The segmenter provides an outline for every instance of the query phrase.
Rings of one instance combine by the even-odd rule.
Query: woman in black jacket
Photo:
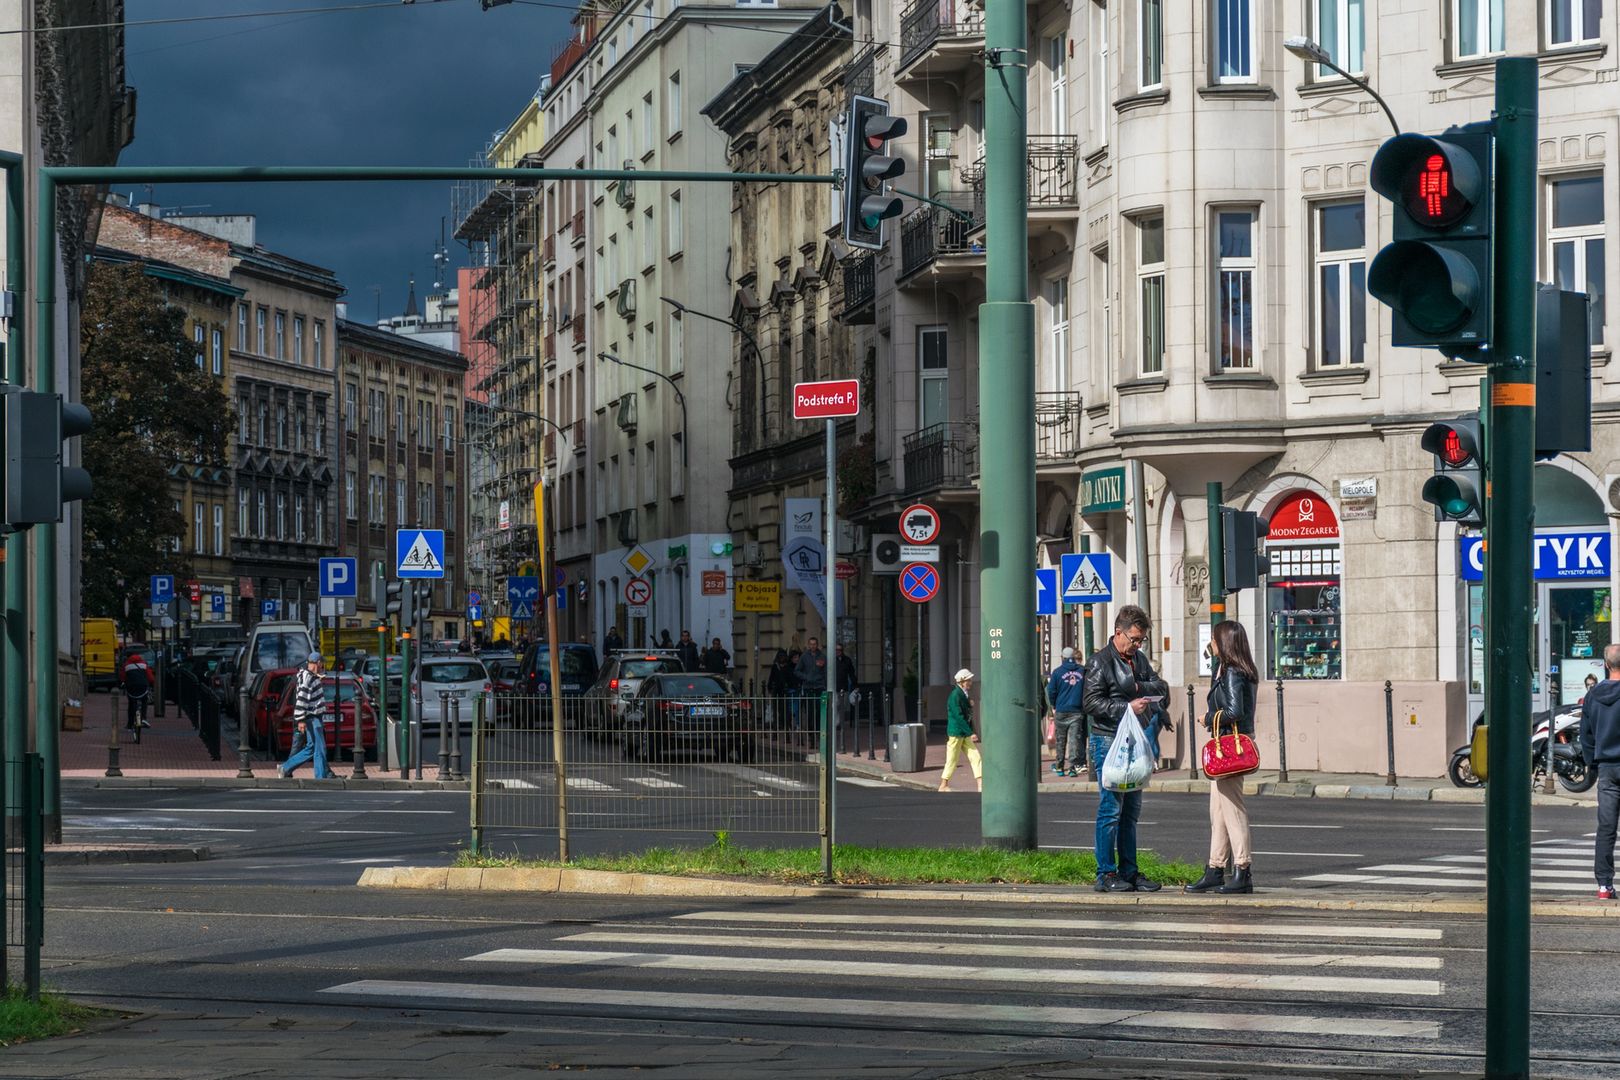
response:
[[[1226,894],[1252,893],[1250,830],[1242,793],[1243,775],[1212,778],[1210,812],[1212,835],[1209,861],[1202,879],[1185,887],[1187,893],[1198,894],[1214,891]],[[1245,628],[1237,621],[1225,621],[1214,625],[1210,650],[1215,665],[1204,723],[1207,729],[1218,711],[1222,731],[1229,734],[1235,726],[1236,732],[1253,737],[1255,700],[1258,678]],[[1236,867],[1231,881],[1223,884],[1223,874],[1229,858]]]

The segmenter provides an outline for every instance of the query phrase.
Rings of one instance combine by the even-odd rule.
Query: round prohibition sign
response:
[[[934,598],[937,594],[940,582],[937,569],[932,564],[920,563],[906,564],[902,571],[899,580],[900,589],[907,599],[915,603],[924,603]]]
[[[626,583],[623,591],[626,602],[631,605],[644,605],[650,602],[652,593],[651,585],[645,578],[630,578]]]
[[[927,545],[933,543],[940,530],[940,520],[937,512],[930,506],[918,503],[907,507],[900,516],[900,531],[907,541],[914,545]]]

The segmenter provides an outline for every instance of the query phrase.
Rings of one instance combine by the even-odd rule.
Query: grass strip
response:
[[[1089,852],[1009,851],[987,847],[957,848],[897,848],[839,845],[834,848],[834,882],[855,885],[924,884],[1023,884],[1090,885],[1096,878],[1096,858]],[[567,864],[570,868],[663,875],[763,879],[785,884],[803,884],[821,881],[819,852],[815,848],[759,849],[733,846],[723,839],[702,848],[654,848],[635,853],[576,857]],[[1141,873],[1165,885],[1188,883],[1201,875],[1202,867],[1164,860],[1145,850],[1139,858]],[[462,852],[454,865],[461,867],[501,868],[505,867],[544,868],[563,866],[559,861]]]
[[[79,1030],[85,1021],[101,1014],[98,1010],[74,1004],[59,994],[42,993],[38,1001],[31,1001],[22,987],[10,985],[0,999],[0,1046],[68,1034]]]

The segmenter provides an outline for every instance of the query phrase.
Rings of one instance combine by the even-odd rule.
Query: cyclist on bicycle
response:
[[[151,727],[144,717],[151,689],[151,676],[149,667],[143,657],[137,652],[132,652],[126,659],[122,672],[122,681],[128,701],[128,716],[126,728],[132,730],[141,727]]]

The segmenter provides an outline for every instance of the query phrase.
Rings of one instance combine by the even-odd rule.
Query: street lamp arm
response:
[[[670,297],[661,296],[659,300],[670,305],[681,315],[689,315],[731,327],[745,338],[757,356],[762,356],[762,351],[757,341],[748,329],[737,321],[694,309]]]
[[[689,430],[688,426],[686,401],[680,387],[667,375],[654,369],[624,360],[611,353],[604,351],[598,354],[598,360],[607,360],[619,365],[641,371],[659,378],[670,385],[682,412],[682,465],[686,466],[688,459],[687,435]]]
[[[569,433],[565,427],[545,416],[533,411],[495,404],[486,401],[474,403],[493,411],[504,412],[536,420],[549,426],[566,441],[570,441]]]
[[[1357,86],[1374,99],[1386,115],[1396,135],[1401,135],[1401,129],[1387,102],[1377,93],[1366,79],[1352,74],[1335,63],[1328,51],[1315,41],[1305,36],[1294,36],[1285,39],[1283,43],[1285,50],[1302,60],[1325,67]]]
[[[1395,134],[1400,135],[1401,129],[1392,111],[1387,103],[1372,87],[1366,79],[1354,75],[1346,71],[1328,59],[1322,59],[1320,63],[1362,89],[1372,97],[1381,108],[1389,121]]]

